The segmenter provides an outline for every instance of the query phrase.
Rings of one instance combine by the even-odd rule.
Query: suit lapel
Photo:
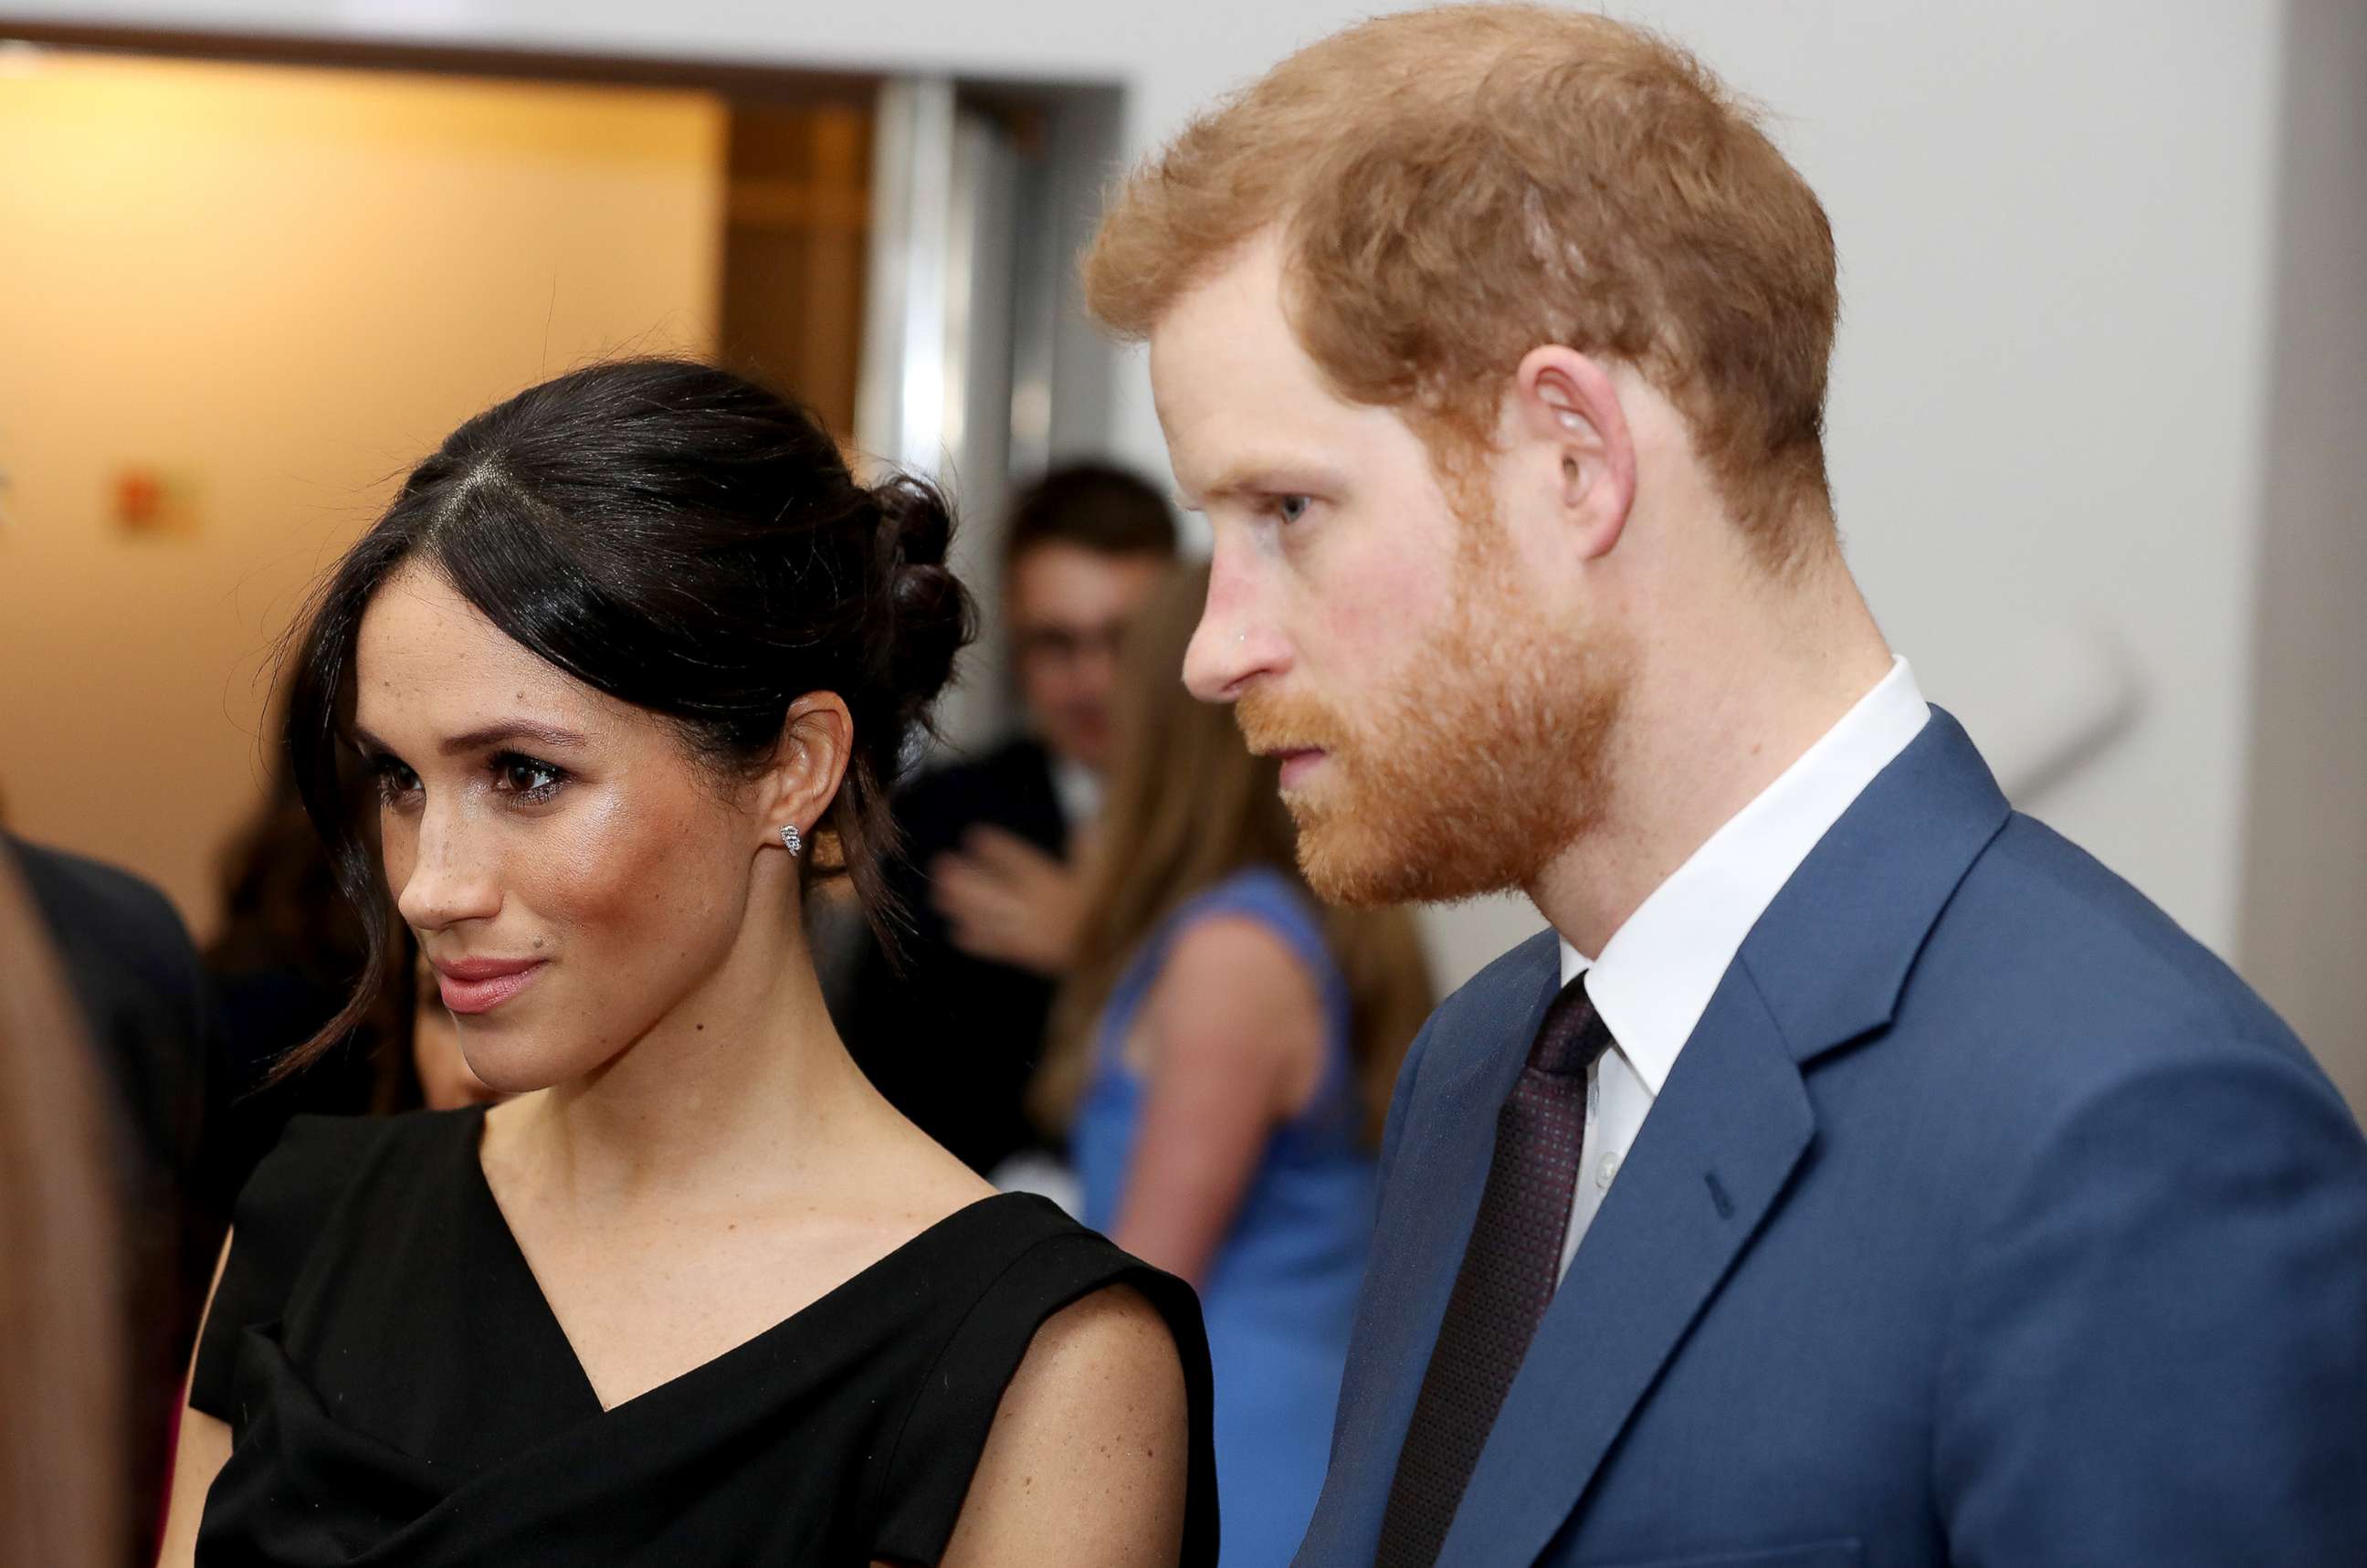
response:
[[[1680,1057],[1538,1331],[1480,1457],[1439,1560],[1442,1568],[1533,1563],[1579,1506],[1614,1442],[1784,1195],[1817,1133],[1803,1067],[1836,1046],[1874,1036],[1888,1025],[1916,955],[1963,875],[2006,822],[2010,810],[1976,750],[1954,720],[1936,708],[1924,732],[1870,785],[1791,879],[1746,940]],[[1492,1139],[1492,1116],[1520,1063],[1471,1085],[1474,1099],[1491,1091],[1482,1129],[1457,1122],[1480,1153],[1469,1200],[1456,1188],[1455,1236],[1444,1267],[1448,1286],[1470,1229]],[[1417,1384],[1445,1301],[1444,1285],[1417,1324],[1425,1335],[1407,1352]],[[1390,1437],[1393,1460],[1412,1404],[1409,1394]]]
[[[1452,1029],[1437,1030],[1422,1055],[1387,1183],[1345,1373],[1331,1469],[1301,1562],[1368,1562],[1420,1386],[1477,1215],[1492,1154],[1497,1113],[1525,1060],[1527,1046],[1559,984],[1558,940],[1548,931],[1508,955],[1457,998]]]
[[[1678,1062],[1543,1322],[1502,1408],[1441,1553],[1441,1566],[1532,1562],[1560,1528],[1671,1354],[1774,1206],[1814,1135],[1815,1120],[1799,1073],[1754,986],[1738,969],[1729,973]]]

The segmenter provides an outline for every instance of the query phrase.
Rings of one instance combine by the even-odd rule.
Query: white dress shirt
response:
[[[1897,657],[1889,673],[1772,783],[1726,823],[1643,902],[1592,960],[1564,941],[1560,949],[1562,983],[1588,972],[1588,994],[1615,1042],[1591,1072],[1579,1178],[1559,1267],[1566,1273],[1682,1051],[1749,933],[1807,856],[1874,778],[1919,734],[1931,714],[1905,659]]]

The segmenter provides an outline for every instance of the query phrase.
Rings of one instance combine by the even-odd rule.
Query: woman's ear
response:
[[[760,816],[758,829],[766,845],[778,845],[782,827],[796,826],[800,838],[810,841],[838,791],[852,756],[853,725],[848,707],[836,693],[818,692],[800,697],[789,707],[772,765],[758,781],[756,802]]]

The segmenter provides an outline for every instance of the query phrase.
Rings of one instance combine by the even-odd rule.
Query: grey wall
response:
[[[2265,413],[2265,472],[2240,966],[2311,1044],[2361,1114],[2367,1114],[2367,7],[2350,0],[2295,0],[2285,36],[2272,344]]]

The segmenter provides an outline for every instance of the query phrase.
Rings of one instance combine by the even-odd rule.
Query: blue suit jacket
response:
[[[2119,879],[2006,802],[1962,729],[1941,712],[1820,842],[1746,940],[1670,1076],[1531,1346],[1444,1542],[1440,1563],[1766,1568],[2220,1564],[2367,1565],[2367,1145],[2341,1100],[2282,1023],[2230,971]],[[1505,955],[1439,1008],[1409,1055],[1388,1126],[1377,1243],[1359,1309],[1326,1487],[1297,1562],[1305,1568],[1371,1564],[1396,1461],[1483,1187],[1497,1115],[1560,976],[1550,932]]]

